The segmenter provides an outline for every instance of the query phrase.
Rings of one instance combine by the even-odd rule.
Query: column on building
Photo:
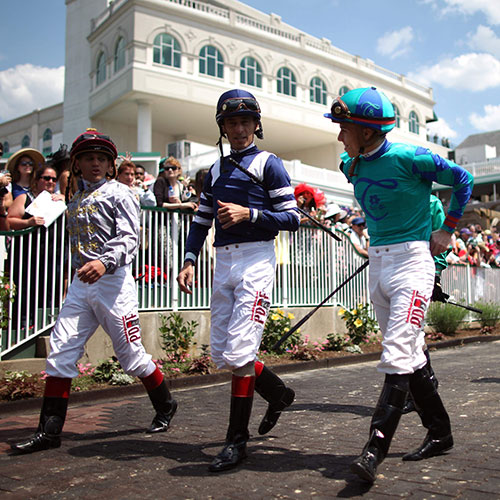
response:
[[[152,152],[152,107],[150,101],[139,100],[137,103],[137,152]]]

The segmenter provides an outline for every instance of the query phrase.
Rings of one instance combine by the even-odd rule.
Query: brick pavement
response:
[[[0,418],[0,494],[2,498],[36,498],[81,499],[105,496],[109,499],[190,498],[196,499],[333,498],[340,498],[483,499],[500,498],[500,340],[438,351],[432,354],[434,368],[440,381],[440,390],[451,416],[456,446],[449,454],[420,462],[402,462],[401,455],[419,445],[425,434],[416,414],[403,416],[388,457],[379,468],[379,477],[372,487],[362,483],[349,472],[349,463],[361,450],[367,437],[370,418],[384,378],[376,372],[374,362],[289,374],[282,376],[297,392],[297,401],[268,436],[258,436],[256,429],[266,406],[257,395],[252,416],[248,458],[239,469],[216,475],[207,472],[208,464],[221,447],[226,430],[229,398],[229,384],[175,391],[179,409],[169,433],[150,436],[142,432],[152,419],[152,410],[146,395],[70,406],[61,448],[24,456],[9,456],[7,444],[31,434],[38,421],[38,412],[10,414]]]

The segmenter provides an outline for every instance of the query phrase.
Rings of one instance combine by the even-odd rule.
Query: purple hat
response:
[[[460,230],[460,234],[466,234],[467,236],[471,236],[472,234],[470,230],[466,228],[463,228]]]
[[[360,225],[365,223],[365,219],[362,217],[356,217],[351,221],[351,225]]]

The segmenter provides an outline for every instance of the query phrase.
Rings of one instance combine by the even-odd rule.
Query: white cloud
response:
[[[456,131],[452,129],[444,119],[440,118],[435,122],[427,123],[427,128],[428,134],[432,137],[437,133],[438,137],[452,139],[456,138],[459,135]]]
[[[377,40],[377,52],[384,56],[388,56],[392,59],[399,57],[407,53],[410,48],[410,44],[414,37],[413,30],[409,25],[399,30],[384,33],[384,35]]]
[[[491,53],[493,55],[498,58],[500,58],[500,38],[495,35],[494,31],[490,27],[479,25],[475,33],[468,33],[468,44],[471,49],[483,52]]]
[[[469,117],[470,123],[477,129],[481,131],[485,131],[500,130],[500,105],[484,105],[484,115],[480,116],[480,115],[476,113],[472,113]]]
[[[37,66],[30,64],[23,64],[0,72],[0,120],[3,121],[9,120],[18,116],[29,113],[36,109],[46,107],[63,101],[64,87],[64,66],[57,68],[49,68]]]
[[[479,91],[500,86],[500,61],[490,54],[478,53],[469,53],[452,58],[447,58],[432,66],[423,67],[415,72],[408,74],[409,78],[430,86],[435,83],[446,88],[451,88],[460,90]]]
[[[447,6],[442,13],[444,14],[457,11],[466,15],[472,15],[479,11],[484,14],[489,24],[496,25],[500,25],[500,2],[497,0],[443,0]]]

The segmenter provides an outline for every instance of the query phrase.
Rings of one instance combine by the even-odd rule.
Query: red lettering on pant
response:
[[[123,326],[125,335],[128,343],[140,341],[141,336],[141,332],[139,322],[139,317],[137,313],[131,313],[122,317]]]
[[[256,297],[254,303],[252,307],[251,320],[261,324],[265,324],[265,323],[270,306],[270,301],[268,296],[263,292],[257,292]]]
[[[427,305],[429,298],[417,291],[415,289],[412,294],[411,302],[408,311],[407,318],[406,322],[416,326],[419,328],[422,328],[422,323],[424,318]]]

